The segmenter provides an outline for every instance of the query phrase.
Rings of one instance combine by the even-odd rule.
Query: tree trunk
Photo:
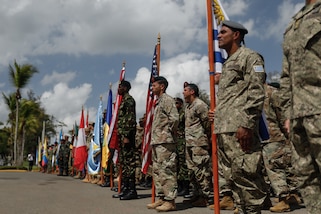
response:
[[[16,99],[16,120],[15,129],[14,144],[14,164],[16,167],[17,163],[17,143],[18,127],[18,123],[19,107],[19,101],[20,100]]]

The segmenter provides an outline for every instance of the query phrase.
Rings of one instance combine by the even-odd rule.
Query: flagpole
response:
[[[212,111],[215,110],[215,71],[214,61],[213,36],[213,25],[212,4],[212,0],[207,0],[207,21],[208,27],[207,25],[208,33],[208,55],[209,67],[210,89],[210,108]],[[218,165],[217,145],[216,136],[213,131],[214,129],[214,124],[213,122],[211,126],[212,134],[212,162],[213,180],[213,184],[214,190],[213,188],[214,196],[214,212],[215,214],[219,214],[220,212],[219,199],[219,186]]]
[[[156,57],[157,69],[157,75],[159,75],[160,71],[160,44],[161,38],[160,33],[158,33],[157,42],[156,50],[156,54],[157,58]],[[156,189],[155,191],[154,179],[152,179],[152,201],[154,204],[155,200],[155,195],[156,195],[155,193]]]
[[[118,193],[121,193],[121,189],[122,177],[122,167],[123,166],[119,165],[119,169],[118,178],[119,176],[118,183]],[[124,59],[123,61],[122,66],[122,68],[124,68],[126,63]],[[118,156],[120,153],[120,149],[119,147],[119,151]],[[119,109],[119,106],[118,107]]]

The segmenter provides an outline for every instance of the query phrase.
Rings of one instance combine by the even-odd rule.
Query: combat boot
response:
[[[80,178],[81,174],[79,171],[73,178],[78,179]]]
[[[127,190],[127,193],[120,197],[120,200],[126,200],[137,199],[138,197],[135,184],[135,180],[129,180],[129,186],[128,184],[129,190],[128,192]]]
[[[176,210],[176,205],[174,200],[170,200],[170,201],[165,200],[163,204],[160,206],[156,207],[156,210],[159,212],[165,212],[172,211]]]
[[[220,202],[220,209],[223,210],[233,210],[234,208],[234,201],[232,197],[230,196],[224,196]],[[211,205],[208,207],[212,210],[214,210],[214,206],[215,208],[214,204],[212,205]]]
[[[158,207],[159,206],[160,206],[165,202],[163,197],[153,203],[147,204],[147,208],[150,209],[154,209]]]
[[[280,202],[275,205],[276,206],[270,207],[269,211],[270,210],[272,212],[276,212],[280,213],[283,212],[287,212],[291,211],[290,205],[286,199],[281,199]]]
[[[181,181],[181,186],[180,191],[179,189],[177,195],[179,196],[183,196],[189,194],[189,182],[188,180],[185,180]]]
[[[195,201],[190,204],[194,207],[207,207],[208,205],[208,199],[204,197],[199,197],[198,200]]]

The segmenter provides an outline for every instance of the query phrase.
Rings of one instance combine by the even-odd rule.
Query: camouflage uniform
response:
[[[316,2],[305,6],[295,15],[284,33],[283,54],[283,65],[281,79],[281,96],[282,100],[281,104],[284,108],[286,118],[290,119],[290,138],[298,155],[297,159],[292,161],[292,165],[299,181],[299,188],[309,213],[320,213],[321,207],[321,202],[320,198],[321,192],[321,177],[320,173],[321,165],[321,101],[320,97],[321,91],[321,20],[321,0],[316,0]]]
[[[185,130],[185,113],[183,108],[179,110],[179,121],[176,139],[177,143],[177,153],[178,157],[177,166],[177,179],[183,181],[189,180],[188,170],[186,162],[186,149]]]
[[[50,146],[47,153],[48,155],[48,163],[47,172],[50,173],[52,172],[52,165],[53,151],[52,146]]]
[[[288,181],[287,177],[293,178],[289,171],[291,164],[291,146],[290,142],[288,142],[284,133],[281,116],[281,108],[278,96],[278,89],[266,84],[265,89],[264,111],[268,125],[269,135],[270,136],[269,140],[263,142],[263,157],[265,169],[272,188],[274,192],[280,199],[288,196],[291,191],[295,190],[295,183]]]
[[[177,129],[179,117],[177,109],[175,105],[175,100],[164,92],[159,98],[156,104],[152,126],[152,136],[151,140],[152,150],[153,172],[153,177],[155,185],[156,191],[156,195],[159,197],[164,197],[164,199],[170,201],[175,199],[177,195],[177,185],[176,146],[173,136]]]
[[[135,144],[136,150],[135,149],[136,167],[136,184],[137,184],[142,181],[143,175],[141,171],[142,163],[142,144],[144,132],[144,127],[137,125],[136,132],[135,140]]]
[[[185,109],[185,126],[186,148],[186,159],[191,181],[193,183],[194,189],[193,187],[195,197],[199,196],[207,199],[209,197],[210,191],[211,176],[209,146],[209,140],[208,136],[210,131],[210,124],[208,120],[208,106],[200,99],[196,97],[193,102],[188,104]]]
[[[260,207],[266,197],[266,189],[264,179],[261,172],[262,155],[258,129],[259,119],[262,111],[264,98],[264,86],[265,76],[263,59],[259,54],[245,47],[241,47],[227,59],[223,65],[222,74],[220,78],[219,86],[217,96],[217,104],[215,112],[214,125],[218,140],[218,146],[220,151],[222,164],[223,164],[224,176],[227,181],[231,180],[231,187],[233,191],[238,197],[237,206],[239,210],[245,213],[260,213]],[[254,134],[250,152],[244,152],[241,147],[236,137],[236,133],[239,127],[247,128],[252,130]]]
[[[125,183],[126,179],[131,182],[135,182],[135,172],[136,168],[135,155],[135,146],[136,124],[136,120],[135,101],[132,96],[127,93],[125,93],[122,98],[122,101],[119,108],[117,126],[120,151],[119,160],[122,167],[122,176]],[[122,143],[125,137],[129,139],[129,143]]]
[[[61,144],[59,150],[58,159],[59,169],[59,173],[60,175],[65,174],[63,175],[68,175],[68,164],[70,151],[69,144],[66,142],[61,141]]]

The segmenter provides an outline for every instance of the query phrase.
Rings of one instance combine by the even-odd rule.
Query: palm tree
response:
[[[7,124],[11,124],[11,126],[9,130],[11,130],[10,133],[8,140],[8,144],[10,145],[11,155],[12,157],[13,155],[13,150],[12,145],[14,137],[13,135],[14,131],[15,119],[16,99],[15,93],[13,93],[8,96],[3,93],[2,94],[3,98],[10,112],[8,116],[8,119]]]
[[[13,68],[10,64],[9,67],[9,75],[11,82],[16,89],[16,121],[15,125],[14,146],[14,163],[16,166],[17,160],[17,142],[18,128],[19,108],[19,100],[21,99],[21,95],[20,90],[26,86],[30,80],[33,75],[33,74],[38,72],[37,68],[31,65],[32,64],[27,64],[19,65],[15,59]]]
[[[18,142],[17,140],[17,165],[21,165],[23,161],[24,149],[27,135],[30,136],[37,136],[37,131],[41,128],[41,124],[39,120],[39,115],[42,114],[42,110],[39,103],[37,102],[31,101],[33,100],[22,99],[21,102],[19,121],[20,120],[18,131],[19,129],[19,133],[20,137]]]

